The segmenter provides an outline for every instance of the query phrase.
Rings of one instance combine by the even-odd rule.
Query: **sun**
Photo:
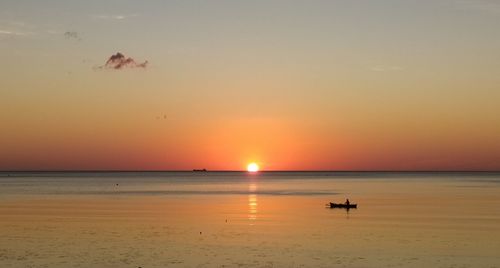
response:
[[[250,172],[255,172],[259,171],[259,167],[258,164],[254,163],[249,163],[247,166],[247,171]]]

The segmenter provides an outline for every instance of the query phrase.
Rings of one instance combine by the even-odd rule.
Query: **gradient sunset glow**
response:
[[[0,170],[189,170],[200,167],[210,170],[245,170],[249,162],[256,160],[266,170],[500,170],[500,13],[500,3],[492,1],[246,1],[83,1],[23,1],[5,0],[0,11],[0,56],[2,60],[0,86]],[[117,56],[118,63],[104,69],[111,56]]]

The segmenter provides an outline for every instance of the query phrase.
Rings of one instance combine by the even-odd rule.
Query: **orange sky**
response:
[[[321,1],[314,3],[291,1],[285,5],[269,1],[200,3],[185,1],[140,3],[129,0],[114,2],[88,1],[84,4],[56,1],[49,5],[35,1],[7,1],[0,12],[0,108],[0,170],[110,169],[133,170],[190,170],[194,168],[217,170],[244,170],[248,162],[258,162],[263,170],[500,170],[500,34],[499,5],[488,1],[450,1],[445,3],[385,1],[369,2]],[[108,58],[118,52],[135,59],[137,65],[114,69],[104,66]],[[147,66],[138,66],[147,60]]]

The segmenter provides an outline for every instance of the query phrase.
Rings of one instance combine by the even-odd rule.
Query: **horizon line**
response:
[[[23,173],[21,172],[32,173],[37,172],[44,173],[48,173],[52,172],[56,173],[60,173],[64,172],[69,173],[111,173],[115,172],[118,173],[149,172],[153,173],[168,172],[194,172],[198,173],[209,172],[249,172],[243,169],[239,170],[184,170],[186,169],[178,170],[173,169],[171,170],[147,169],[143,170],[121,169],[85,169],[81,170],[75,169],[60,169],[48,170],[40,169],[38,170],[34,169],[32,170],[0,170],[0,173]],[[351,173],[373,173],[377,172],[384,173],[456,173],[464,172],[477,173],[500,173],[500,170],[260,170],[256,173],[275,172],[328,172]]]

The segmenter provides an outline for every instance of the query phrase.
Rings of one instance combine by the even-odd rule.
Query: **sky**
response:
[[[257,162],[263,170],[500,170],[500,1],[473,0],[287,1],[177,1],[97,0],[79,1],[57,0],[1,0],[0,8],[0,170],[190,170],[196,168],[215,170],[242,170],[250,162]]]

